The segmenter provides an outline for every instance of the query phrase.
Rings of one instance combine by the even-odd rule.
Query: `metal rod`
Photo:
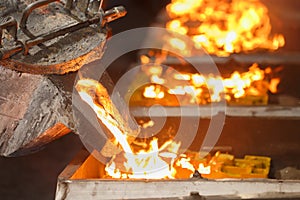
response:
[[[109,10],[105,11],[102,23],[103,25],[110,22],[122,17],[126,15],[127,11],[126,10],[123,6],[119,6],[115,7]]]
[[[100,2],[99,9],[102,9],[103,4],[104,0],[101,0]]]
[[[27,22],[28,18],[33,11],[34,10],[38,8],[49,4],[53,2],[60,1],[58,0],[41,0],[43,1],[39,1],[32,3],[25,8],[23,12],[19,27],[28,37],[32,39],[36,37],[35,35],[30,32],[27,28]]]

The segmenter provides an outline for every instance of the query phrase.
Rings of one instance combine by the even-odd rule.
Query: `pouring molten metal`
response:
[[[266,178],[268,174],[270,165],[270,159],[265,157],[245,156],[245,159],[235,159],[231,154],[222,154],[218,152],[213,156],[208,155],[204,158],[197,153],[193,152],[186,152],[184,155],[179,153],[181,143],[171,140],[161,142],[155,137],[142,141],[135,139],[129,135],[130,131],[125,127],[120,114],[116,109],[114,105],[111,101],[105,88],[99,82],[89,79],[82,79],[77,82],[76,87],[82,100],[88,104],[94,111],[99,119],[113,135],[113,144],[120,147],[123,151],[119,152],[112,157],[111,161],[106,164],[106,169],[107,178],[129,179],[168,179],[191,178],[196,171],[206,178]]]

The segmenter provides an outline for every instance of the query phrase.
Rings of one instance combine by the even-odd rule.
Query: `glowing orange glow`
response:
[[[277,92],[277,88],[280,82],[280,78],[274,78],[272,79],[271,80],[271,81],[269,85],[269,91],[273,93],[276,93]]]
[[[118,121],[113,117],[112,118],[112,113],[117,111],[112,110],[112,104],[110,104],[110,101],[106,90],[101,84],[94,80],[88,79],[83,79],[78,81],[76,88],[81,98],[93,109],[97,116],[103,123],[111,132],[114,136],[118,144],[119,143],[120,144],[124,151],[132,152],[130,146],[127,141],[127,135],[120,130]],[[101,105],[98,101],[98,96],[96,96],[101,94],[104,100],[104,98],[106,98],[105,105]]]
[[[157,75],[152,75],[151,78],[151,82],[153,83],[160,84],[164,84],[165,82],[165,80],[161,78]]]
[[[172,170],[169,165],[164,159],[174,160],[177,156],[180,144],[172,141],[171,140],[166,142],[160,147],[158,145],[158,139],[154,138],[149,143],[134,143],[143,147],[143,149],[136,152],[130,145],[128,141],[128,136],[119,129],[119,124],[114,117],[116,115],[112,115],[113,105],[109,97],[105,88],[97,81],[89,79],[82,79],[77,82],[76,88],[82,100],[88,104],[95,112],[99,120],[108,128],[115,138],[117,144],[121,146],[124,151],[120,154],[117,154],[107,165],[105,169],[108,175],[114,178],[152,179],[173,178],[172,174]],[[122,162],[117,162],[121,155]],[[148,150],[144,149],[148,147]]]
[[[166,25],[167,29],[186,35],[189,35],[199,48],[201,45],[208,53],[220,56],[227,56],[232,53],[246,52],[258,49],[276,50],[281,47],[284,46],[285,42],[283,35],[279,34],[271,35],[271,25],[267,7],[258,0],[234,0],[230,1],[222,0],[172,0],[170,4],[165,8],[171,20]],[[170,41],[174,45],[178,45],[178,49],[184,49],[185,47],[182,42],[176,41]]]
[[[277,93],[277,87],[280,82],[279,78],[266,79],[266,75],[270,75],[272,71],[271,67],[264,70],[260,69],[257,64],[252,64],[247,72],[240,73],[236,71],[231,74],[230,77],[226,78],[211,75],[205,76],[198,73],[181,73],[175,72],[171,75],[166,73],[158,77],[156,81],[151,78],[153,84],[144,89],[144,97],[149,98],[164,98],[166,94],[175,95],[185,95],[190,97],[190,103],[197,103],[202,102],[201,99],[207,96],[211,97],[209,102],[218,102],[224,99],[228,101],[231,101],[235,99],[243,98],[249,96],[265,96],[268,90],[273,93]],[[160,81],[160,83],[170,82],[174,85],[166,90],[165,90],[157,85]],[[173,76],[173,79],[169,78]]]
[[[204,77],[205,76],[203,76],[199,74],[192,74],[191,78],[192,82],[192,84],[196,87],[200,87],[205,84],[205,80],[206,81]]]
[[[146,64],[150,62],[150,58],[145,55],[141,55],[140,58],[140,60],[142,64]]]
[[[170,22],[169,22],[168,26],[173,30],[177,30],[177,32],[184,35],[187,34],[188,30],[188,29],[187,27],[183,27],[180,21],[178,20],[174,20]]]
[[[199,173],[202,174],[207,174],[207,175],[211,173],[211,166],[204,166],[204,164],[202,163],[200,163],[198,169]]]
[[[187,81],[191,79],[190,75],[188,74],[174,74],[174,79],[179,80],[187,80]]]
[[[145,87],[145,89],[143,95],[144,97],[149,98],[156,99],[160,99],[164,98],[164,93],[161,89],[160,86],[156,85],[153,85]]]
[[[154,65],[156,66],[152,66],[148,69],[150,74],[153,75],[160,75],[162,72],[162,67],[158,65]]]
[[[172,45],[174,47],[182,51],[186,50],[187,45],[186,44],[184,41],[177,38],[172,38],[171,37],[170,42]]]
[[[165,142],[159,146],[158,139],[154,137],[145,141],[134,141],[134,146],[129,142],[129,138],[126,133],[122,132],[119,126],[119,122],[115,118],[117,114],[105,88],[99,82],[89,79],[82,79],[77,82],[76,88],[82,100],[88,104],[93,109],[97,116],[113,135],[116,142],[114,144],[119,144],[124,151],[114,156],[106,165],[105,169],[106,173],[106,177],[121,179],[168,179],[191,178],[197,170],[203,177],[215,179],[218,178],[266,178],[268,174],[270,166],[270,158],[266,157],[252,156],[247,156],[243,159],[235,159],[233,155],[225,154],[218,152],[213,156],[208,155],[204,158],[200,158],[198,153],[190,152],[183,154],[179,154],[181,143],[171,140]],[[153,122],[147,122],[144,127],[153,126]]]
[[[168,45],[172,48],[170,49],[174,49],[175,52],[178,51],[184,56],[190,56],[192,51],[192,49],[193,47],[187,44],[184,39],[176,38],[172,38],[172,37],[167,41],[166,45]],[[177,29],[175,30],[179,30],[181,29]]]
[[[147,151],[143,149],[135,153],[129,153],[125,152],[122,156],[124,156],[124,162],[120,164],[123,168],[123,171],[120,171],[119,166],[116,166],[116,163],[113,158],[110,163],[108,163],[105,169],[109,176],[114,178],[118,178],[145,179],[156,179],[173,178],[172,173],[172,169],[171,171],[169,164],[163,159],[173,159],[177,157],[176,153],[177,153],[178,149],[180,145],[174,142],[172,147],[175,148],[168,152],[167,146],[172,146],[170,145],[165,145],[159,148],[158,145],[158,141],[155,137],[149,144],[149,148]],[[168,154],[163,152],[167,150]],[[171,142],[165,143],[170,144]],[[175,153],[172,150],[176,151]]]

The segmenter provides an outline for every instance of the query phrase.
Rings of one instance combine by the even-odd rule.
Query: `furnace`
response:
[[[299,48],[292,44],[294,40],[276,17],[274,8],[262,0],[172,0],[162,11],[146,35],[143,28],[125,32],[125,39],[122,34],[114,35],[108,23],[126,15],[126,8],[120,6],[104,10],[101,0],[47,0],[31,1],[23,0],[18,6],[12,1],[0,4],[0,10],[8,8],[11,12],[0,12],[0,53],[1,77],[6,85],[1,90],[1,116],[0,154],[6,156],[17,156],[38,150],[42,146],[70,132],[78,133],[86,148],[80,152],[58,177],[55,199],[255,199],[300,199],[299,162],[299,129],[294,129],[300,118],[300,96],[298,76],[300,72]],[[143,45],[147,48],[133,49],[139,58],[133,63],[121,63],[129,69],[120,79],[113,82],[105,67],[106,62],[111,63],[123,55],[116,56],[117,53],[128,53],[125,49],[143,37]],[[300,33],[300,25],[297,14],[291,26]],[[111,51],[110,44],[121,44]],[[162,49],[153,48],[159,42]],[[141,30],[142,36],[136,35]]]

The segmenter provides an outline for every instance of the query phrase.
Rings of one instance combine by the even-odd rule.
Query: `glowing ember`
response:
[[[233,102],[239,99],[249,97],[247,96],[256,97],[266,97],[268,90],[273,93],[277,93],[277,87],[280,82],[280,78],[271,78],[269,77],[273,70],[269,67],[264,70],[259,68],[257,64],[253,64],[247,72],[240,73],[236,71],[231,74],[230,77],[226,78],[210,75],[206,76],[198,73],[180,73],[173,70],[168,70],[157,79],[164,83],[168,81],[170,88],[167,90],[157,85],[157,81],[153,81],[153,78],[150,78],[153,85],[148,86],[144,89],[143,96],[146,98],[154,98],[159,99],[166,98],[170,95],[174,95],[185,96],[191,99],[188,101],[192,104],[196,103],[199,104],[213,102],[218,102],[224,99],[229,102]],[[150,77],[154,77],[149,70],[148,73]]]
[[[275,50],[285,45],[284,35],[278,34],[271,36],[271,25],[267,7],[258,0],[180,0],[173,0],[166,8],[168,14],[171,19],[166,25],[167,29],[183,34],[189,35],[192,39],[199,47],[203,47],[208,53],[220,56],[227,56],[232,53],[246,52],[258,49],[262,49]],[[183,51],[187,51],[185,43],[177,39],[171,39],[169,42],[174,46]]]

